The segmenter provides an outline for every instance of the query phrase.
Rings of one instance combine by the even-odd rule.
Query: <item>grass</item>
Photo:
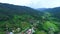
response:
[[[5,32],[0,32],[0,34],[5,34]]]

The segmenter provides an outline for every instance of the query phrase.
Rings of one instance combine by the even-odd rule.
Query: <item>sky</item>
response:
[[[0,0],[0,3],[7,3],[11,4],[18,5],[26,6],[34,8],[49,8],[60,7],[60,0]]]

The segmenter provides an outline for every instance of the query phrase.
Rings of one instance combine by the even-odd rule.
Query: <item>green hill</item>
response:
[[[18,27],[22,27],[20,28],[24,29],[31,26],[30,24],[32,24],[37,21],[34,21],[40,19],[40,16],[42,16],[42,12],[36,10],[32,8],[24,6],[19,6],[10,4],[0,3],[0,31],[5,31],[7,27],[8,29],[9,27],[9,32],[12,27],[13,29]],[[31,21],[33,22],[30,22]],[[27,25],[24,25],[25,24]]]

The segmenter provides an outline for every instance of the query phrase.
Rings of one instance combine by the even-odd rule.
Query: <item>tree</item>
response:
[[[56,24],[49,22],[51,21],[47,21],[43,24],[43,28],[48,31],[57,32],[59,30],[57,25],[54,25]]]

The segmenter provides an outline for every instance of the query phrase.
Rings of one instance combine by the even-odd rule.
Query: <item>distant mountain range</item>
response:
[[[54,8],[50,8],[46,9],[48,8],[41,8],[36,10],[38,10],[44,12],[50,12],[54,17],[59,18],[60,18],[60,7],[56,7]]]
[[[50,8],[39,8],[36,10],[43,11],[48,9]]]

